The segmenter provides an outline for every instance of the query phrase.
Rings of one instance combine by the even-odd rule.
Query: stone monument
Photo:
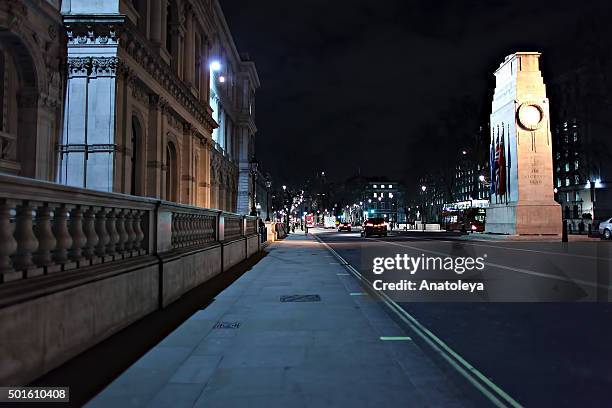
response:
[[[554,201],[552,146],[549,115],[549,104],[546,94],[545,86],[539,67],[540,52],[518,52],[508,56],[495,72],[496,84],[490,119],[491,142],[490,149],[490,161],[491,203],[486,212],[485,232],[518,235],[554,235],[561,234],[562,222],[560,205]]]

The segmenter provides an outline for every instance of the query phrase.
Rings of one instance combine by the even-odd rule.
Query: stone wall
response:
[[[151,199],[87,190],[24,178],[0,175],[0,298],[0,383],[15,385],[26,384],[146,315],[173,302],[185,293],[244,260],[259,250],[258,235],[248,233],[246,227],[256,221],[250,217]],[[231,241],[224,238],[225,217],[232,220],[239,219],[237,232],[233,230]]]

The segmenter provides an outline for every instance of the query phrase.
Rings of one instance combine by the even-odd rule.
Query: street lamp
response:
[[[250,215],[255,216],[257,216],[256,201],[256,180],[258,168],[258,164],[259,164],[255,157],[253,155],[253,157],[249,163],[252,177],[252,186],[253,190],[252,197],[252,202],[251,211]]]
[[[271,178],[269,174],[267,174],[266,177],[266,183],[265,181],[266,187],[266,217],[265,221],[270,221],[270,203],[269,194],[271,187],[272,183],[271,182]]]
[[[210,63],[210,70],[214,72],[216,71],[220,71],[221,69],[221,65],[219,61],[215,60]]]

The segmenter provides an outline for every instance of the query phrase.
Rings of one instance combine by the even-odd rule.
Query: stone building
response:
[[[584,67],[559,76],[551,83],[550,90],[552,102],[551,122],[553,138],[554,184],[555,200],[561,204],[563,219],[567,220],[571,231],[578,231],[580,223],[590,224],[593,220],[600,220],[612,217],[612,190],[609,183],[612,175],[609,135],[609,104],[601,78],[595,70]]]
[[[254,148],[254,95],[259,83],[254,63],[238,52],[217,0],[75,0],[53,1],[16,0],[11,2],[0,2],[0,46],[3,52],[0,66],[4,74],[2,126],[2,156],[0,170],[85,188],[160,198],[180,203],[247,213],[252,199],[249,164]],[[17,74],[20,81],[11,81]]]
[[[59,11],[59,0],[47,1],[0,1],[0,172],[51,181],[55,180],[57,162],[56,147],[61,128],[63,92],[65,81],[63,62],[65,58],[65,44],[61,17]]]

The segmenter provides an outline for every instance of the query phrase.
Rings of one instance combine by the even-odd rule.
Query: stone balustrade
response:
[[[151,312],[165,307],[186,293],[252,256],[260,250],[259,236],[252,231],[258,220],[253,217],[178,204],[155,199],[88,190],[8,175],[0,175],[0,328],[0,361],[9,363],[0,365],[0,384],[26,384]]]
[[[257,233],[257,219],[255,218],[247,218],[245,221],[245,234],[249,235]]]
[[[6,175],[0,175],[0,284],[45,275],[156,253],[162,253],[176,249],[197,247],[219,241],[235,239],[256,233],[256,218],[151,199],[120,194],[98,192]],[[219,222],[224,222],[225,237],[219,237]]]
[[[230,240],[239,238],[244,235],[242,218],[237,216],[224,216],[224,240]]]

